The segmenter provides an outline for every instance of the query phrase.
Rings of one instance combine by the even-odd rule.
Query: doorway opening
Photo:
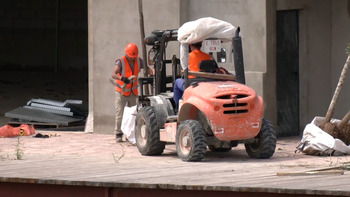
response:
[[[287,11],[277,11],[276,32],[277,37],[276,40],[277,62],[277,116],[278,136],[298,136],[300,132],[299,131],[300,118],[299,117],[299,10],[289,10]]]
[[[83,106],[87,111],[88,103],[88,15],[87,17],[88,4],[88,0],[78,0],[74,1],[64,0],[43,1],[21,0],[15,1],[7,1],[2,3],[2,10],[3,14],[0,15],[0,38],[1,42],[0,49],[0,126],[7,124],[11,120],[5,116],[5,113],[18,107],[26,105],[29,100],[33,98],[41,98],[60,101],[64,101],[68,99],[83,100]]]

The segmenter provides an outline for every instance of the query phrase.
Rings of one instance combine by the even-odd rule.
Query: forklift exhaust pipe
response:
[[[235,66],[236,80],[238,83],[245,84],[245,75],[243,58],[242,41],[240,35],[239,37],[240,27],[238,27],[236,31],[235,36],[232,41],[233,45],[233,50],[234,62]]]

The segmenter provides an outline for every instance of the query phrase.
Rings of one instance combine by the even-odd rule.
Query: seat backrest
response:
[[[218,66],[215,60],[202,60],[199,65],[200,71],[202,72],[206,72],[215,73],[218,68]]]

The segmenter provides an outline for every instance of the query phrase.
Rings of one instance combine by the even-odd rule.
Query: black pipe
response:
[[[187,67],[184,71],[185,86],[185,90],[188,86],[189,88],[190,82],[189,83],[188,73],[189,69]]]
[[[245,78],[244,63],[243,58],[242,41],[240,35],[239,37],[240,27],[238,27],[236,31],[235,36],[232,41],[233,43],[233,52],[234,62],[235,66],[236,80],[238,83],[245,84]]]
[[[54,70],[57,74],[58,70],[59,62],[59,35],[60,19],[60,0],[57,0],[56,5],[57,6],[56,9],[56,23],[55,46],[55,55]]]

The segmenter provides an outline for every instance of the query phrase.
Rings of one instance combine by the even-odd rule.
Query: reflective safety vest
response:
[[[138,93],[138,75],[140,67],[139,66],[141,62],[141,59],[138,57],[136,58],[134,63],[133,70],[132,70],[126,57],[124,55],[120,60],[122,68],[122,74],[118,73],[118,76],[127,78],[133,75],[137,77],[135,78],[133,78],[129,84],[125,84],[125,87],[122,86],[124,86],[124,82],[120,80],[116,80],[116,91],[120,92],[121,93],[125,96],[129,96],[131,93],[132,91],[137,97]]]
[[[200,71],[199,64],[201,61],[205,60],[209,60],[211,59],[210,55],[201,51],[197,49],[197,50],[192,51],[189,56],[189,71]],[[195,78],[195,76],[191,75],[187,76],[190,78]]]

